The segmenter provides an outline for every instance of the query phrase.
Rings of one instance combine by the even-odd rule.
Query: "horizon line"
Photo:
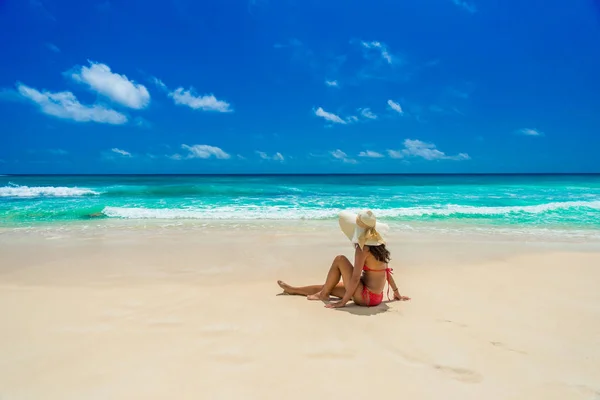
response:
[[[567,175],[600,175],[600,172],[495,172],[491,173],[485,172],[474,172],[470,173],[220,173],[125,173],[96,173],[82,174],[72,173],[28,174],[0,174],[0,177],[4,176],[7,177],[13,176],[18,177],[59,176],[214,176],[296,176],[495,176],[517,176],[521,175],[538,176]]]

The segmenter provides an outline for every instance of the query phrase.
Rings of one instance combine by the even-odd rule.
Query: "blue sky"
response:
[[[0,0],[0,127],[0,173],[165,173],[506,172],[600,172],[600,7],[595,0],[556,1],[424,0],[365,1],[217,0],[116,1]]]

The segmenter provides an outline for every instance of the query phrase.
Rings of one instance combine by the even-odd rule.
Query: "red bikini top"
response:
[[[389,268],[381,269],[370,269],[366,264],[363,266],[363,270],[365,271],[376,272],[385,272],[388,274],[392,273],[393,269],[388,267]]]

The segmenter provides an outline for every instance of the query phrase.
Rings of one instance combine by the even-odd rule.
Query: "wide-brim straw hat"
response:
[[[389,231],[389,226],[381,222],[377,222],[376,218],[373,212],[369,210],[364,210],[357,214],[349,211],[342,211],[339,215],[339,224],[342,231],[352,243],[360,245],[361,250],[365,245],[370,246],[378,246],[386,243],[381,234]]]

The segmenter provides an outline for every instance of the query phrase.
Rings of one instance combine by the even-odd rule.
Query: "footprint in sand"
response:
[[[462,368],[439,365],[433,365],[434,368],[442,372],[451,378],[455,380],[460,381],[466,383],[478,383],[484,380],[482,376],[476,372],[468,369]]]
[[[438,319],[439,322],[451,323],[458,326],[462,328],[464,328],[468,327],[468,325],[461,323],[446,319]]]
[[[495,341],[490,341],[490,345],[491,343],[493,346],[502,348],[509,351],[514,352],[525,355],[529,354],[528,353],[524,351],[513,349],[505,345],[504,343]]]
[[[477,372],[464,368],[454,367],[436,364],[431,363],[426,356],[419,356],[394,348],[392,351],[403,363],[412,367],[431,367],[443,373],[452,379],[466,383],[478,383],[483,380],[483,376]]]

